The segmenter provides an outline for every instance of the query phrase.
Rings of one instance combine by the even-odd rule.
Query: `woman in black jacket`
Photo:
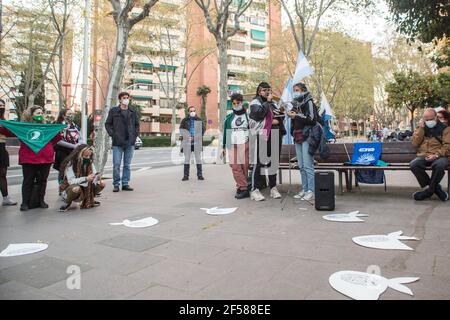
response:
[[[250,128],[250,162],[253,166],[252,173],[251,200],[260,201],[266,200],[260,192],[258,188],[265,176],[261,174],[262,167],[267,167],[268,171],[267,175],[269,180],[270,197],[277,199],[282,197],[276,187],[276,180],[278,168],[271,160],[277,158],[276,164],[278,164],[281,150],[282,138],[286,133],[284,125],[284,112],[278,108],[272,100],[273,97],[270,85],[265,82],[261,82],[258,86],[256,95],[250,104],[249,124]],[[278,141],[278,150],[278,154],[272,154],[272,139],[275,137]],[[266,150],[260,150],[260,139],[266,140]]]
[[[317,120],[315,108],[311,94],[308,91],[306,85],[302,83],[299,83],[294,85],[293,89],[294,91],[293,95],[292,108],[288,115],[292,120],[292,124],[291,133],[294,138],[298,164],[300,170],[302,183],[302,189],[294,198],[307,200],[309,201],[314,199],[314,158],[309,152],[309,144],[307,140],[307,136],[312,127],[316,124]]]

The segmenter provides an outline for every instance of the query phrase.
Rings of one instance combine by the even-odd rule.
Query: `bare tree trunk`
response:
[[[105,107],[103,111],[103,115],[97,132],[95,138],[94,147],[95,145],[95,164],[99,171],[102,172],[107,160],[108,155],[110,148],[110,138],[105,128],[105,124],[110,108],[116,104],[117,100],[117,96],[121,84],[123,71],[125,62],[125,57],[128,39],[130,28],[128,23],[121,21],[118,26],[116,41],[116,54],[112,64],[112,67],[109,80]]]
[[[218,43],[219,55],[219,65],[220,71],[219,90],[220,94],[219,99],[219,104],[220,108],[219,115],[219,127],[223,135],[223,129],[224,121],[226,117],[227,107],[227,75],[228,71],[227,60],[227,52],[226,43],[223,39],[219,39],[217,45]]]

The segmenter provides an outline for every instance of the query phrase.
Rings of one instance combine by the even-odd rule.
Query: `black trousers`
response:
[[[197,176],[199,177],[203,175],[202,172],[202,159],[201,154],[202,146],[196,148],[195,149],[193,144],[192,144],[189,150],[189,146],[183,148],[184,158],[185,156],[184,167],[184,176],[185,176],[189,177],[190,169],[191,156],[193,155],[194,156],[197,170]]]
[[[424,157],[418,157],[412,161],[411,160],[410,166],[411,170],[417,179],[419,183],[422,188],[428,186],[431,192],[435,192],[436,187],[437,187],[444,176],[445,175],[445,171],[448,165],[448,159],[445,157],[441,157],[437,159],[432,162],[427,162]],[[432,172],[431,177],[426,173],[426,166],[430,164],[431,163]]]
[[[252,146],[257,150],[256,160],[257,164],[253,164],[252,175],[251,190],[253,191],[258,188],[259,182],[266,176],[268,176],[270,190],[271,189],[277,186],[277,173],[271,175],[264,172],[266,168],[271,166],[271,162],[265,165],[261,163],[260,156],[259,140],[262,139],[259,135],[256,138],[256,146]],[[272,145],[272,135],[270,135],[267,144],[267,156],[270,157],[272,156],[271,143]],[[278,150],[278,154],[273,156],[277,156],[279,161],[280,157],[282,141],[282,136],[280,133],[278,136],[278,144],[279,148]],[[255,149],[251,149],[250,152],[254,152]]]
[[[43,202],[46,191],[47,181],[50,172],[51,164],[23,164],[22,167],[23,174],[22,193],[22,204],[29,206],[31,194],[35,181],[39,186],[40,193],[39,194],[39,200]]]

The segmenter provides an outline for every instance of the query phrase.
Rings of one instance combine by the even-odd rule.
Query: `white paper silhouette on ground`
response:
[[[238,209],[237,207],[231,208],[222,208],[215,207],[211,208],[202,208],[200,209],[206,211],[207,214],[214,215],[223,215],[230,214],[234,212]]]
[[[9,257],[23,255],[30,254],[42,251],[47,249],[48,248],[48,244],[42,243],[21,243],[17,244],[9,244],[7,248],[3,250],[0,254],[0,257]]]
[[[353,242],[359,245],[371,248],[381,249],[398,250],[415,250],[399,241],[402,240],[420,240],[419,238],[406,236],[400,236],[404,233],[401,230],[396,232],[390,233],[387,235],[370,235],[355,237],[352,238]]]
[[[110,223],[110,225],[115,225],[113,226],[119,225],[123,225],[127,227],[134,228],[142,228],[149,227],[155,225],[159,222],[157,219],[150,217],[148,217],[143,219],[132,221],[131,221],[127,219],[119,223]]]
[[[339,222],[363,222],[366,221],[359,218],[360,217],[367,217],[370,215],[364,214],[360,214],[359,211],[354,211],[349,213],[335,214],[323,215],[323,219],[330,221]]]
[[[333,274],[329,277],[329,283],[335,290],[355,300],[377,300],[382,293],[385,292],[388,287],[397,291],[413,296],[413,292],[407,287],[402,284],[415,282],[421,278],[415,277],[404,277],[389,279],[383,277],[379,275],[369,273],[354,271],[340,271]]]

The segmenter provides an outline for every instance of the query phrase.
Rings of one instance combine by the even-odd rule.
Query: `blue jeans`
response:
[[[295,144],[296,153],[298,162],[298,165],[300,170],[302,183],[302,187],[304,192],[310,191],[314,192],[315,185],[314,184],[314,161],[313,156],[310,155],[308,151],[309,147],[309,143],[306,141],[300,144]]]
[[[123,167],[122,182],[122,186],[128,186],[130,178],[130,167],[131,161],[133,157],[134,151],[134,144],[126,147],[114,146],[112,147],[113,153],[113,186],[119,186],[121,181],[120,168],[122,160],[123,155]]]

